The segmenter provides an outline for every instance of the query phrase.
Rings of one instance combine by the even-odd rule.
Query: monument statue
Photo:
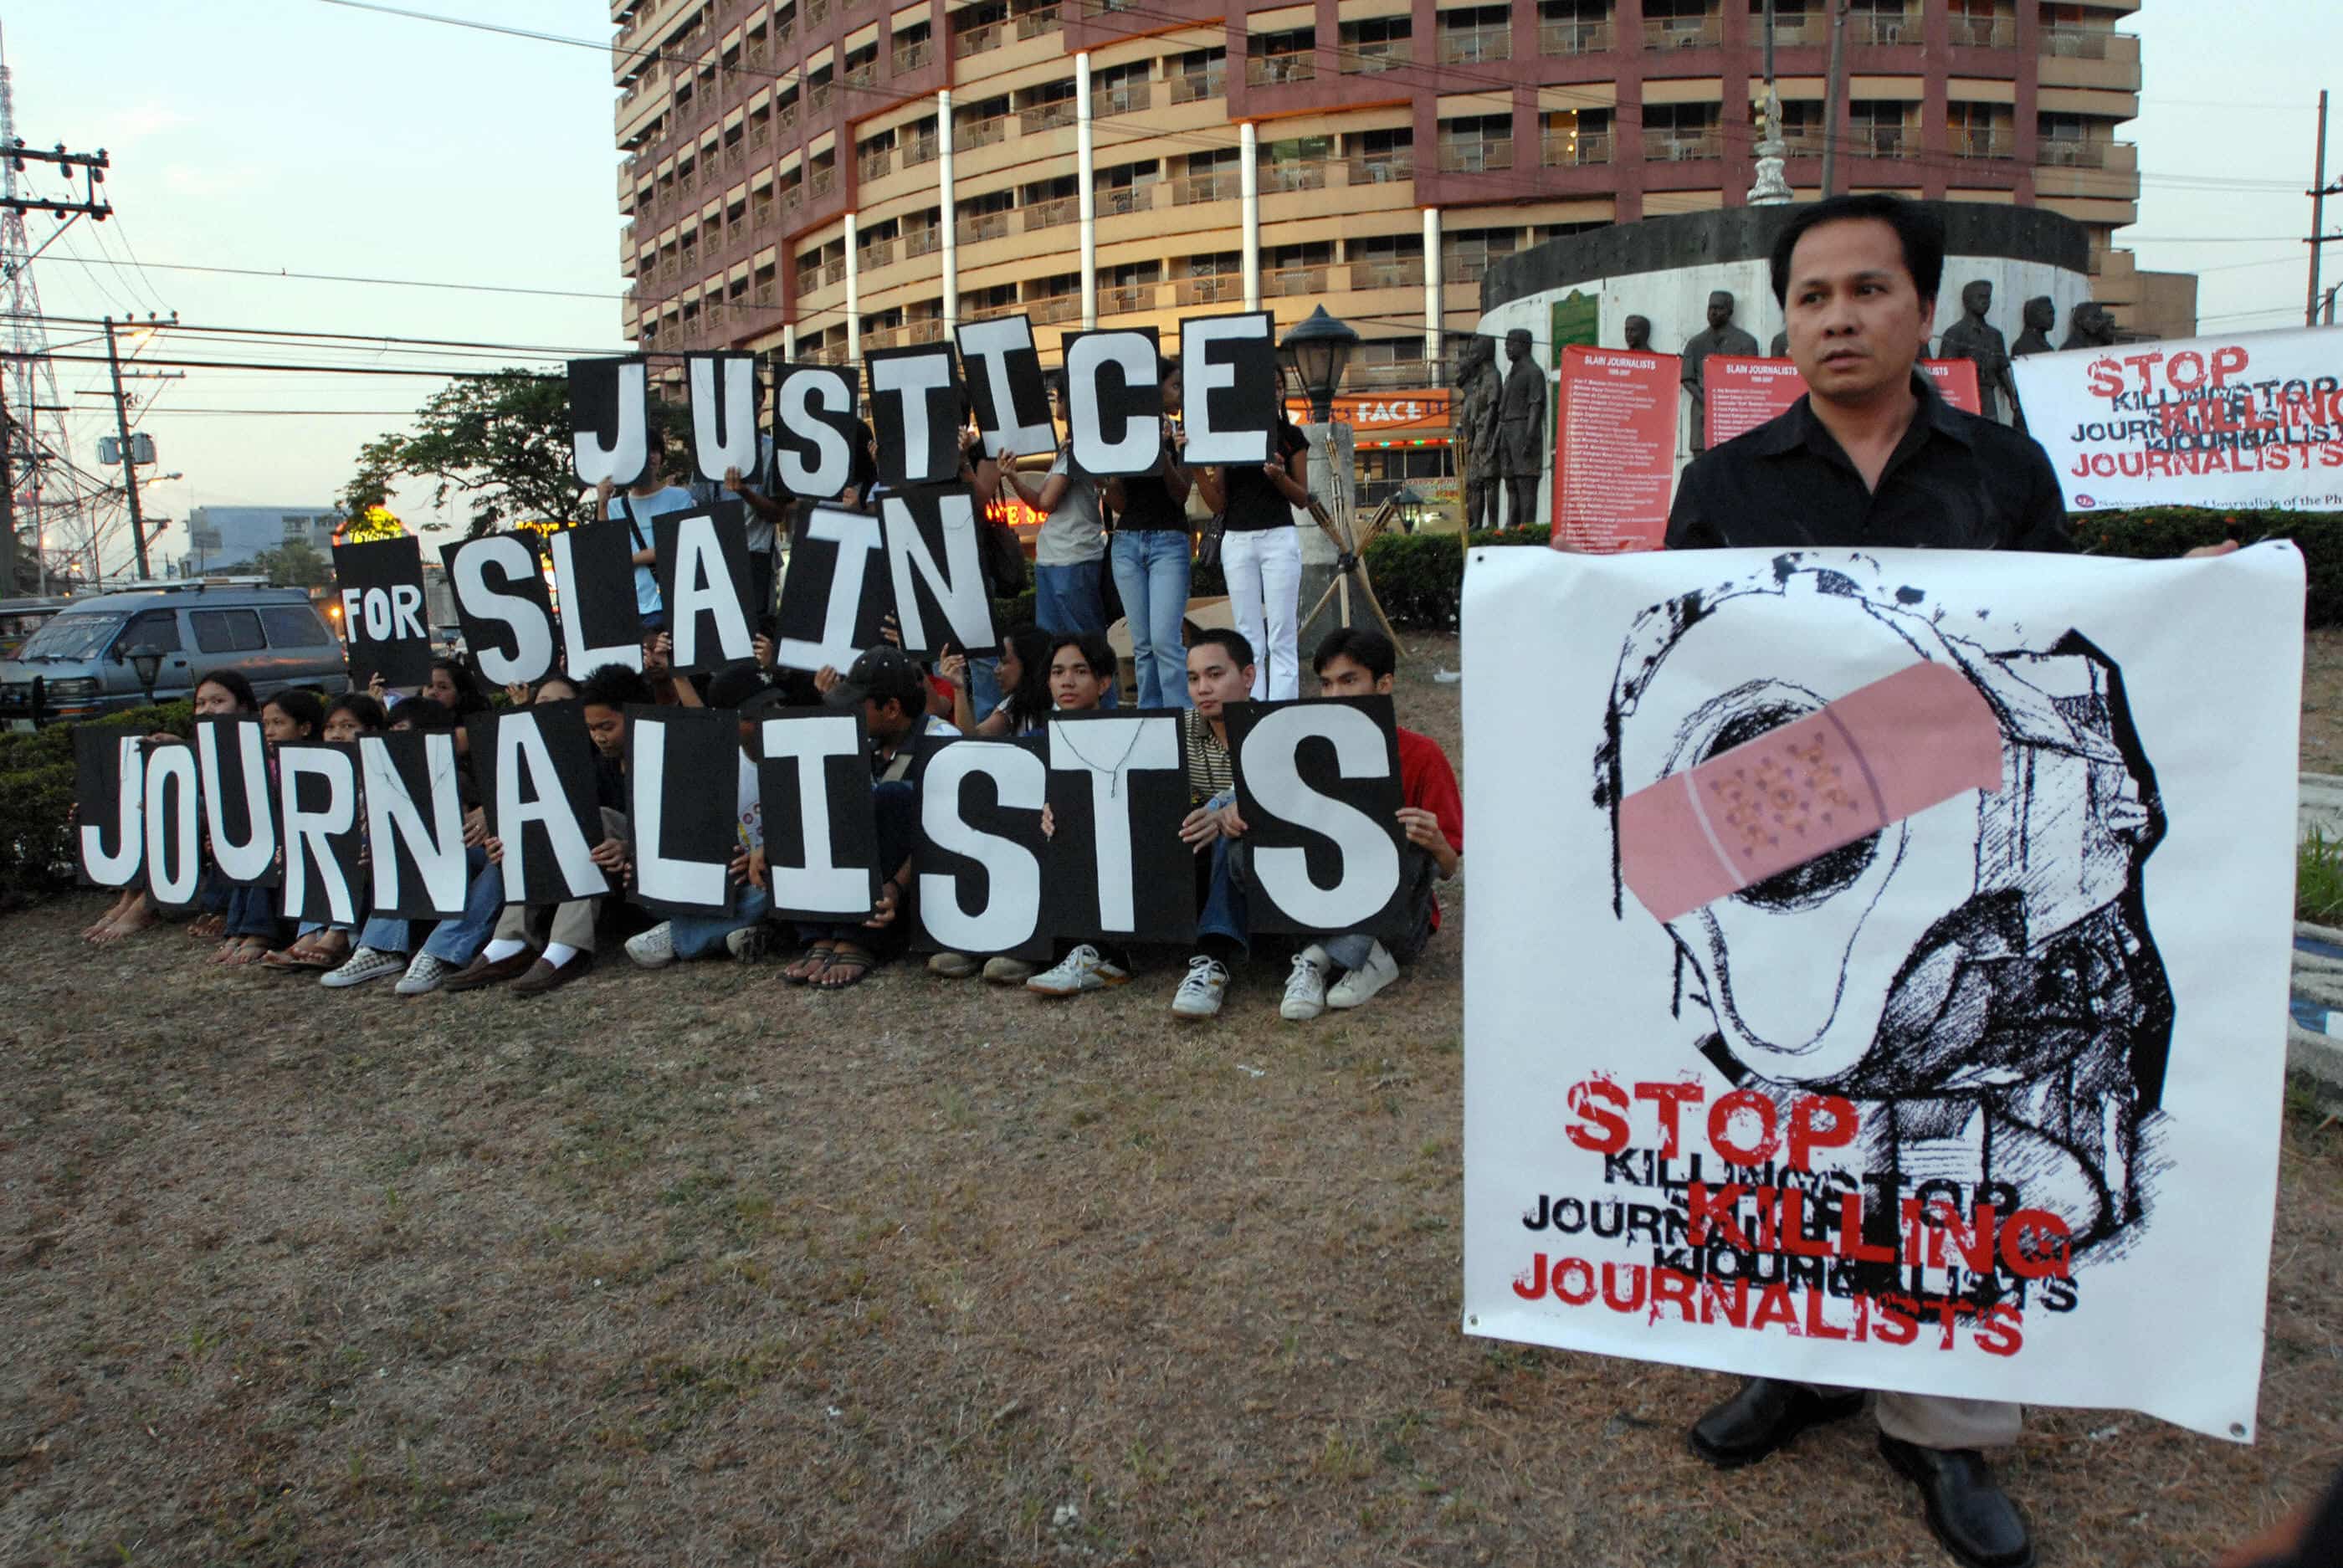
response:
[[[2094,301],[2085,301],[2076,307],[2070,317],[2070,331],[2066,340],[2059,346],[2061,350],[2110,347],[2115,343],[2116,324],[2112,315],[2105,306]]]
[[[2022,330],[2010,351],[2012,358],[2054,350],[2048,337],[2056,321],[2056,308],[2051,297],[2044,296],[2026,300],[2022,312]]]
[[[1534,527],[1536,489],[1548,447],[1545,426],[1546,378],[1531,355],[1532,335],[1527,329],[1514,328],[1506,335],[1505,352],[1510,367],[1503,377],[1499,407],[1498,447],[1506,491],[1505,528]]]
[[[1697,452],[1704,449],[1704,368],[1706,358],[1717,355],[1751,357],[1758,357],[1758,345],[1753,336],[1732,325],[1735,304],[1735,295],[1720,289],[1710,294],[1707,308],[1708,328],[1689,339],[1684,348],[1681,378],[1690,396],[1691,449]]]
[[[1631,315],[1625,317],[1624,324],[1626,349],[1636,352],[1648,352],[1650,347],[1651,324],[1647,318],[1640,315]]]
[[[1788,347],[1788,335],[1785,327],[1774,336],[1768,352],[1771,358],[1780,359],[1789,357]]]
[[[1962,290],[1963,319],[1947,328],[1942,337],[1940,357],[1970,359],[1976,367],[1981,415],[2000,423],[2000,398],[2006,392],[2015,403],[2015,394],[2009,370],[2010,360],[2002,333],[1986,321],[1994,293],[1988,280],[1974,280]]]
[[[1502,383],[1494,368],[1494,340],[1482,334],[1471,337],[1455,370],[1454,429],[1463,447],[1459,471],[1463,491],[1464,526],[1468,531],[1496,527],[1499,465],[1497,414]]]

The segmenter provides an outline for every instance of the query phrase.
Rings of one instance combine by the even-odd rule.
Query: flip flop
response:
[[[218,961],[231,967],[246,967],[266,959],[269,950],[264,940],[248,936],[230,944]]]
[[[809,949],[782,972],[782,979],[791,986],[809,985],[824,971],[831,961],[834,950],[825,947],[815,947]]]
[[[855,948],[842,948],[833,951],[828,962],[809,982],[817,990],[833,991],[850,989],[862,982],[877,966],[876,956]]]

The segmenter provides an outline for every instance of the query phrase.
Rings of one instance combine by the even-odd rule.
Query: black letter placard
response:
[[[938,345],[868,350],[865,357],[871,390],[871,421],[876,439],[876,459],[880,480],[890,488],[943,483],[958,477],[961,463],[960,438],[960,395],[950,347]]]
[[[1098,478],[1141,475],[1155,467],[1163,445],[1161,392],[1157,377],[1157,336],[1152,327],[1071,333],[1063,336],[1065,394],[1072,467]]]
[[[1194,856],[1178,834],[1189,809],[1185,763],[1177,713],[1144,712],[1054,714],[1048,722],[1048,794],[1055,828],[1047,850],[1044,886],[1051,930],[1070,937],[1174,942],[1192,940],[1196,920]]]
[[[441,548],[441,560],[452,591],[466,647],[490,685],[534,684],[556,668],[559,650],[550,598],[544,579],[538,536],[526,530],[486,536]]]
[[[196,720],[195,744],[211,857],[216,869],[225,881],[240,886],[277,886],[282,881],[275,800],[261,720],[244,716],[204,716]]]
[[[974,500],[965,486],[950,486],[886,494],[880,498],[890,574],[903,651],[914,658],[926,659],[939,654],[949,640],[971,657],[995,653],[999,645],[989,589],[982,564]]]
[[[146,748],[144,774],[145,876],[148,894],[158,906],[174,910],[190,908],[196,896],[202,873],[198,762],[191,746],[171,745]]]
[[[1023,456],[1054,452],[1057,440],[1031,323],[1028,317],[1015,315],[959,327],[957,336],[970,402],[984,443],[982,451],[995,457],[1005,451]]]
[[[1181,332],[1186,463],[1192,465],[1262,464],[1270,460],[1273,430],[1280,415],[1272,317],[1265,311],[1182,319]]]
[[[951,739],[938,745],[926,760],[918,793],[921,831],[914,857],[920,931],[913,945],[926,950],[1041,959],[1051,948],[1051,933],[1042,916],[1041,809],[1046,799],[1047,769],[1034,749],[1011,742]]]
[[[593,487],[605,480],[622,489],[639,481],[649,463],[646,364],[639,357],[570,360],[568,367],[574,471],[581,485]]]
[[[756,619],[749,576],[743,503],[726,499],[707,507],[660,515],[653,519],[655,571],[672,639],[672,666],[679,673],[693,673],[753,658]]]
[[[352,686],[362,689],[377,671],[393,687],[417,687],[428,680],[434,653],[426,619],[420,543],[415,537],[407,537],[332,547]]]
[[[757,355],[746,353],[722,352],[685,355],[695,468],[700,480],[721,484],[728,470],[736,469],[749,481],[756,480],[759,455]]]
[[[582,719],[582,704],[570,700],[474,715],[468,721],[472,759],[491,836],[500,840],[506,900],[538,905],[605,895],[610,886],[590,853],[605,836],[596,792],[594,749]]]
[[[115,726],[78,725],[73,730],[75,758],[77,822],[75,837],[77,876],[82,884],[119,889],[137,883],[144,860],[145,744],[143,739]]]
[[[617,663],[639,671],[642,662],[641,626],[633,572],[633,530],[628,521],[618,519],[563,530],[550,536],[549,552],[559,604],[566,669],[578,679],[604,664]]]
[[[725,913],[733,904],[729,861],[741,850],[736,832],[738,786],[740,760],[737,714],[729,710],[629,705],[626,735],[636,900],[663,913],[701,917]]]
[[[856,443],[860,437],[857,387],[853,377],[841,368],[816,364],[787,364],[777,367],[775,437],[778,486],[791,496],[818,500],[833,500],[852,482]]]
[[[759,781],[771,914],[783,920],[826,921],[864,919],[875,909],[882,880],[898,868],[880,869],[863,714],[827,709],[800,709],[770,715],[760,725]]]
[[[883,618],[893,606],[889,573],[873,558],[882,547],[882,530],[878,517],[817,507],[796,536],[783,578],[776,618],[775,659],[780,668],[818,671],[826,666],[845,671],[860,653],[880,643]]]
[[[361,849],[365,841],[359,819],[357,752],[352,745],[319,742],[288,742],[278,746],[279,815],[283,828],[285,869],[281,912],[286,920],[318,920],[354,929],[363,916]]]
[[[1240,812],[1247,825],[1253,887],[1262,899],[1252,907],[1254,931],[1332,936],[1358,930],[1394,936],[1402,896],[1400,809],[1403,803],[1392,702],[1388,697],[1233,704],[1227,711]]]
[[[362,737],[357,741],[367,814],[373,914],[414,920],[455,918],[464,913],[469,879],[455,739],[446,731],[396,731]]]

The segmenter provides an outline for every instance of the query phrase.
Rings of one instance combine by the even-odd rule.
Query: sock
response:
[[[498,939],[491,940],[482,951],[482,958],[490,962],[500,962],[516,955],[525,950],[527,943],[517,940]]]
[[[565,966],[578,955],[579,950],[568,944],[557,943],[548,943],[544,952],[544,959],[552,968],[558,969]]]

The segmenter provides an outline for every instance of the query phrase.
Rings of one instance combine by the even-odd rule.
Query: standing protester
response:
[[[1940,221],[1922,206],[1884,194],[1831,197],[1802,210],[1776,241],[1771,256],[1772,287],[1786,316],[1789,352],[1810,390],[1785,414],[1697,457],[1682,479],[1665,538],[1669,548],[1822,547],[2068,550],[2059,482],[2045,452],[2023,434],[1948,407],[1916,367],[1932,333],[1946,245]],[[1956,1558],[1972,1568],[2021,1568],[2036,1560],[2024,1515],[1996,1483],[1981,1451],[2015,1443],[2022,1422],[2017,1404],[1881,1391],[1875,1402],[1881,1454],[1919,1489],[1929,1526]],[[1761,1461],[1808,1428],[1857,1413],[1865,1392],[1755,1377],[1692,1426],[1692,1449],[1721,1470]]]
[[[664,436],[655,426],[649,435],[650,453],[641,477],[621,496],[607,479],[597,486],[597,507],[605,519],[628,521],[632,534],[632,560],[642,634],[647,638],[666,627],[666,616],[656,577],[655,519],[658,516],[691,509],[696,504],[689,490],[666,482],[669,452]]]
[[[1116,514],[1108,553],[1131,641],[1139,705],[1142,709],[1184,706],[1183,623],[1191,585],[1192,559],[1186,506],[1193,479],[1182,458],[1187,437],[1177,423],[1183,394],[1179,361],[1161,357],[1158,366],[1163,419],[1163,442],[1157,464],[1148,474],[1110,480],[1103,489],[1106,505]]]
[[[1299,696],[1297,615],[1301,571],[1301,543],[1293,508],[1308,507],[1307,442],[1301,429],[1281,415],[1272,436],[1272,457],[1265,464],[1207,467],[1199,476],[1205,504],[1222,515],[1221,557],[1235,627],[1254,648],[1258,662],[1251,695],[1254,700],[1292,700]]]
[[[1005,451],[1000,457],[1000,471],[1008,487],[1025,506],[1045,516],[1035,542],[1036,619],[1042,632],[1104,632],[1107,627],[1101,577],[1106,548],[1098,484],[1089,477],[1072,472],[1067,442],[1061,442],[1053,461],[1037,487],[1016,469],[1016,455]],[[1060,395],[1052,388],[1051,402],[1055,413]]]

